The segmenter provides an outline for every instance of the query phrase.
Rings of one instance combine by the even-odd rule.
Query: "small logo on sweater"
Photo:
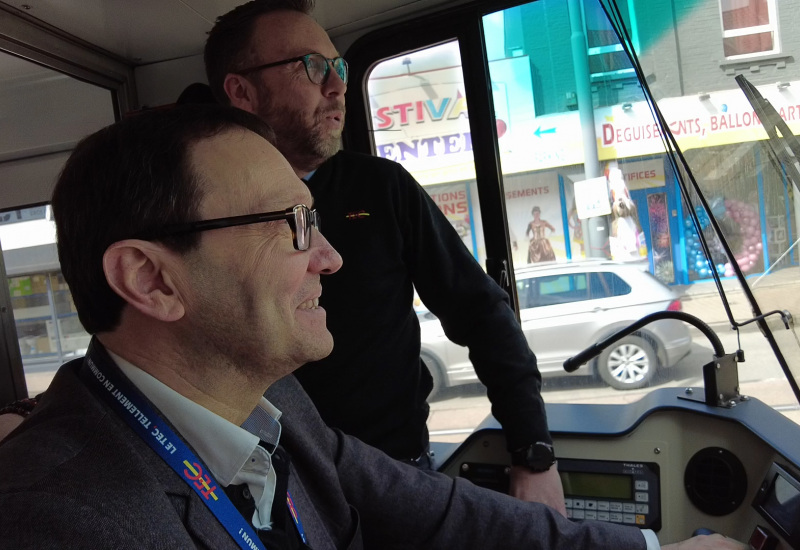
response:
[[[364,219],[370,216],[370,214],[364,210],[358,210],[360,211],[350,212],[345,215],[347,220],[355,220]]]

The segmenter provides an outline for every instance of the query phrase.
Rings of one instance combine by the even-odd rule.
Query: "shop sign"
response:
[[[424,77],[409,75],[369,84],[377,155],[402,163],[423,185],[474,178],[473,148],[461,66],[456,66],[427,72]],[[503,172],[508,174],[543,170],[584,163],[583,132],[578,111],[535,116],[528,57],[519,57],[490,62],[499,149]],[[741,90],[737,88],[703,95],[663,99],[658,106],[682,150],[764,140],[767,136]],[[663,137],[645,100],[628,105],[597,108],[594,112],[597,159],[606,161],[664,153]],[[791,90],[800,88],[800,80],[781,90],[773,85],[759,87],[761,92],[772,104],[794,133],[800,133],[800,101],[795,100]],[[664,171],[655,162],[649,166],[623,168],[627,183],[632,190],[664,186]]]
[[[755,141],[766,139],[767,135],[752,107],[739,88],[695,96],[689,96],[660,100],[659,107],[680,147],[685,150]],[[601,159],[612,159],[663,153],[664,149],[661,132],[652,120],[649,105],[645,101],[632,103],[628,111],[616,106],[607,109],[598,125],[598,154]],[[800,101],[795,100],[791,92],[787,92],[791,87],[779,90],[773,84],[758,89],[772,105],[795,134],[800,130]],[[800,87],[800,81],[793,84]]]
[[[622,177],[628,189],[631,191],[651,188],[664,187],[666,182],[664,167],[664,161],[660,158],[647,160],[619,163],[619,167],[622,172]]]

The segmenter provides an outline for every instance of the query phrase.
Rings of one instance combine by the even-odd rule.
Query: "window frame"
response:
[[[519,311],[506,215],[502,174],[487,54],[485,50],[482,22],[485,15],[526,3],[482,0],[459,7],[439,12],[367,33],[352,44],[345,55],[350,66],[350,84],[346,98],[348,121],[343,136],[345,148],[374,155],[367,81],[368,75],[374,65],[386,59],[453,40],[458,41],[462,59],[471,59],[472,63],[462,65],[466,96],[469,100],[470,126],[479,204],[483,221],[484,243],[486,254],[486,271],[509,295],[518,320]]]
[[[100,51],[60,30],[14,8],[3,4],[0,9],[0,51],[24,59],[105,89],[111,91],[115,120],[121,118],[121,113],[127,112],[138,103],[133,66],[121,59]],[[11,304],[11,296],[6,281],[0,290],[0,404],[28,397],[28,393]],[[19,200],[13,199],[3,204],[3,210],[28,208],[42,203],[30,202],[23,198]],[[7,281],[5,262],[0,252],[0,279]]]
[[[724,40],[730,38],[735,38],[760,34],[766,32],[771,32],[773,37],[773,46],[771,50],[765,50],[757,52],[725,56],[725,61],[732,61],[749,59],[766,56],[780,54],[782,53],[781,48],[776,0],[766,0],[769,23],[766,25],[759,25],[730,30],[725,30],[723,14],[724,14],[723,3],[727,0],[719,0],[718,5],[719,9],[721,36],[724,55]]]

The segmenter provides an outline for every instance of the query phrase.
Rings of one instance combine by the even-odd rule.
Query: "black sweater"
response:
[[[536,361],[522,333],[504,291],[481,269],[445,216],[413,177],[399,164],[382,158],[342,151],[320,167],[307,182],[321,216],[321,231],[343,258],[343,267],[335,274],[322,277],[321,305],[327,310],[327,325],[334,338],[334,350],[328,358],[303,367],[295,373],[328,424],[351,434],[397,458],[417,458],[428,441],[426,423],[429,409],[426,399],[432,387],[431,375],[420,361],[420,327],[412,303],[414,286],[425,305],[439,318],[448,337],[455,343],[468,346],[477,375],[487,387],[494,417],[503,425],[510,450],[538,441],[550,442]]]

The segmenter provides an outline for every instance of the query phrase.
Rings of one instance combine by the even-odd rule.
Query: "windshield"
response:
[[[756,87],[744,74],[730,74],[716,90],[697,94],[698,108],[687,114],[685,101],[655,98],[616,2],[609,2],[605,8],[642,84],[644,101],[634,107],[649,110],[659,130],[684,203],[684,242],[690,279],[715,288],[695,314],[713,327],[723,341],[726,353],[739,352],[739,387],[734,389],[745,395],[756,396],[797,421],[798,384],[800,345],[793,320],[800,310],[800,298],[798,294],[797,221],[800,145],[790,126],[800,129],[800,113],[789,82],[768,82]],[[726,13],[723,8],[723,26],[735,19],[741,23],[747,13]],[[738,54],[744,51],[725,41],[725,47]],[[737,46],[749,47],[747,42]]]
[[[792,315],[800,314],[797,187],[792,182],[786,154],[779,158],[736,76],[745,74],[785,121],[782,136],[800,131],[800,79],[788,53],[798,42],[777,32],[780,20],[773,1],[736,2],[538,1],[484,15],[483,26],[497,149],[501,166],[506,228],[521,326],[539,362],[545,402],[629,403],[656,387],[703,388],[703,366],[715,360],[715,347],[697,326],[678,320],[659,320],[620,340],[568,375],[563,361],[643,317],[660,312],[684,312],[717,334],[723,351],[738,358],[738,394],[756,397],[799,422],[796,375],[800,356]],[[473,112],[463,74],[462,43],[452,40],[398,55],[375,64],[367,80],[375,154],[402,163],[424,187],[479,263],[487,265],[480,176],[475,173]],[[450,343],[439,321],[419,296],[415,301],[422,332],[422,357],[434,376],[429,425],[433,440],[460,441],[490,412],[490,406],[472,368],[467,349]]]

